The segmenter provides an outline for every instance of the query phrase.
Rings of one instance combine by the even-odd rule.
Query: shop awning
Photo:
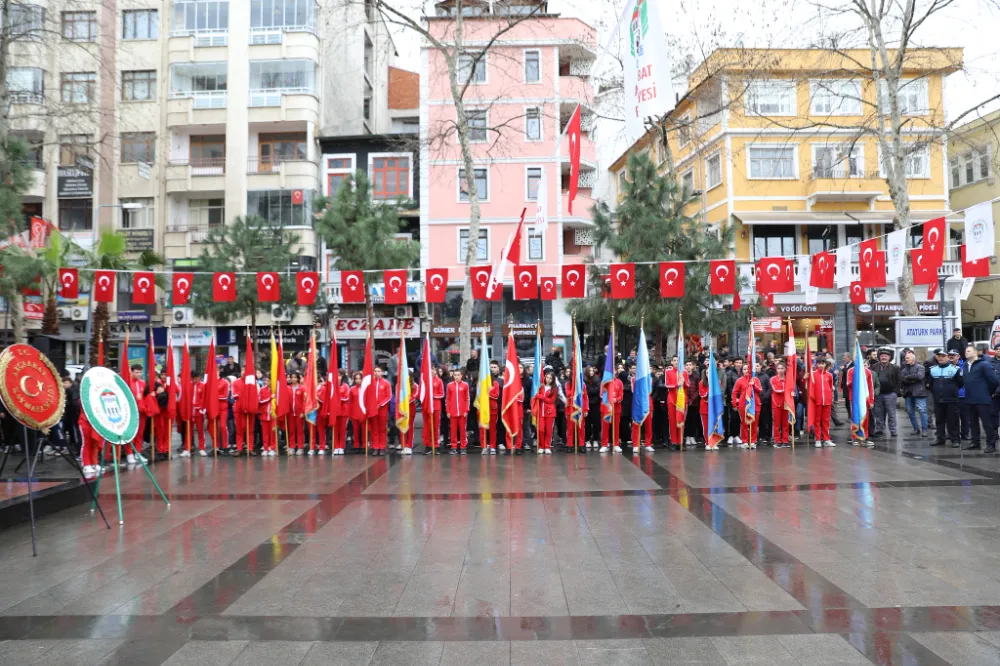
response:
[[[887,211],[828,212],[776,211],[742,211],[733,213],[733,217],[748,226],[759,225],[813,225],[864,224],[887,225],[892,224],[893,214]],[[911,210],[911,221],[915,224],[945,216],[950,223],[964,222],[964,214],[948,211]]]

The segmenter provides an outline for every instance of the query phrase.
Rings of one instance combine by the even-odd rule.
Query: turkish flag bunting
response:
[[[923,248],[916,248],[911,251],[911,259],[913,271],[913,283],[917,285],[937,284],[937,268],[928,266],[924,256],[925,252]]]
[[[546,301],[551,301],[555,300],[557,296],[556,281],[556,277],[542,277],[540,280],[541,300]],[[564,287],[564,293],[565,291],[565,285]]]
[[[60,268],[58,272],[59,286],[58,294],[61,298],[70,299],[77,299],[79,296],[79,289],[78,270],[74,268]]]
[[[449,277],[447,268],[434,269],[426,268],[425,299],[427,303],[444,303],[447,291]]]
[[[473,300],[488,300],[499,301],[502,296],[502,289],[494,289],[493,293],[491,298],[487,299],[487,289],[491,276],[491,267],[487,266],[475,266],[470,271],[470,275],[472,287]]]
[[[586,290],[586,266],[583,264],[571,264],[562,266],[562,294],[564,298],[584,298]]]
[[[928,300],[932,301],[936,299],[938,290],[938,282],[934,281],[936,282],[931,282],[928,286],[927,296]]]
[[[735,291],[733,295],[733,300],[732,309],[734,312],[741,309],[741,300],[739,291]]]
[[[762,307],[770,309],[774,306],[774,295],[770,293],[765,293],[760,294],[759,302]]]
[[[538,286],[537,265],[520,265],[516,267],[514,274],[514,300],[529,300],[538,299]]]
[[[94,272],[94,298],[95,302],[113,302],[115,299],[115,271],[107,271],[99,270]]]
[[[870,239],[860,243],[859,252],[860,284],[865,288],[881,288],[886,286],[885,254],[877,249],[877,239]]]
[[[580,143],[581,137],[581,108],[579,104],[574,111],[567,125],[567,133],[569,140],[570,174],[569,182],[568,203],[568,211],[572,216],[573,210],[573,203],[577,195],[579,184],[580,165],[581,157]]]
[[[407,301],[408,277],[406,269],[399,269],[395,270],[385,270],[383,275],[384,285],[384,303],[390,305],[404,305]]]
[[[659,266],[660,280],[660,296],[663,298],[683,298],[684,294],[685,272],[685,266],[683,262],[661,262]]]
[[[962,273],[963,278],[975,278],[988,277],[990,273],[989,259],[980,259],[967,261],[967,252],[966,245],[962,244],[961,249]]]
[[[866,303],[866,291],[860,281],[853,281],[850,286],[850,300],[853,305],[860,305]]]
[[[793,290],[794,282],[794,268],[791,260],[784,257],[765,257],[758,262],[761,272],[761,289],[772,294],[789,292]]]
[[[153,272],[137,272],[133,274],[133,287],[132,302],[137,305],[151,305],[155,304],[155,277]]]
[[[811,286],[815,288],[834,289],[834,271],[836,262],[831,252],[826,251],[822,251],[813,256],[812,260],[811,281]]]
[[[753,269],[754,273],[755,291],[759,294],[767,293],[767,290],[761,280],[762,272],[761,267],[759,263],[755,264]]]
[[[612,299],[631,299],[635,298],[635,271],[633,263],[625,263],[621,264],[611,264],[610,269],[611,282],[610,289]]]
[[[313,272],[307,271],[297,273],[297,305],[305,307],[311,307],[315,302],[319,289],[319,277],[318,272]]]
[[[236,298],[236,290],[235,277],[234,273],[228,272],[220,272],[213,275],[213,300],[216,302],[233,302]]]
[[[257,297],[259,302],[276,302],[280,300],[280,285],[278,272],[262,272],[257,274]]]
[[[346,270],[341,272],[341,290],[343,303],[365,303],[365,286],[363,272],[359,270]]]
[[[187,304],[190,296],[194,278],[193,273],[173,273],[172,286],[172,304],[175,306],[183,306]]]
[[[947,242],[947,235],[945,218],[941,217],[928,221],[923,224],[923,237],[922,246],[924,250],[924,260],[929,268],[937,268],[941,266],[943,262],[944,252]]]
[[[716,260],[710,262],[710,293],[713,295],[727,295],[736,293],[736,269],[734,260]]]

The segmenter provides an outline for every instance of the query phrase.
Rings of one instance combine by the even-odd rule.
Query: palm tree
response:
[[[0,251],[0,293],[6,301],[8,314],[15,343],[26,344],[27,340],[25,323],[23,294],[24,290],[36,287],[38,279],[44,272],[43,261],[32,250],[16,245],[10,245]]]

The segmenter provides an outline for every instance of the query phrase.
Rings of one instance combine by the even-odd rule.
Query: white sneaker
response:
[[[730,446],[731,445],[734,443],[734,438],[731,436],[729,436],[727,442]]]
[[[622,448],[621,447],[616,445],[616,446],[613,447],[613,451],[617,453],[621,453],[622,452]]]
[[[487,447],[483,447],[482,450],[482,455],[489,455],[489,448]],[[404,450],[404,454],[406,451],[407,450]]]
[[[309,456],[313,456],[315,454],[314,450],[311,449],[307,451],[307,455]]]
[[[864,444],[867,448],[874,448],[875,444],[874,441],[868,440],[866,440]]]
[[[546,454],[544,455],[550,455],[552,454],[552,450],[550,449],[545,449],[544,453]]]
[[[296,451],[296,455],[300,456],[304,455],[304,450],[302,449],[297,449]]]
[[[48,456],[52,456],[56,455],[56,452],[54,448],[50,445],[46,445],[43,449],[43,454]]]
[[[836,445],[832,440],[828,440],[824,442],[824,446],[829,447],[836,447]]]
[[[506,449],[505,445],[503,444],[499,444],[496,448],[500,451],[505,451]]]
[[[823,447],[823,443],[821,441],[817,440],[815,443],[815,448],[821,448]]]
[[[645,451],[650,453],[654,452],[654,448],[651,446],[647,446],[643,448],[645,448]]]
[[[536,451],[536,455],[543,455],[544,453],[544,449],[537,449]]]
[[[199,450],[199,454],[201,457],[205,457],[208,455],[206,451],[207,450],[201,449]]]
[[[126,460],[128,465],[135,465],[139,464],[138,460],[134,454],[128,454]]]
[[[744,449],[749,449],[750,445],[741,442],[741,443],[736,444],[737,448]]]
[[[607,446],[601,446],[599,450],[599,453],[607,453],[609,449],[608,448]]]
[[[736,444],[739,445],[740,445],[743,443],[740,437],[738,436],[737,435],[734,439]]]
[[[184,450],[180,452],[179,457],[184,458],[190,458],[191,456],[190,452],[186,450]]]
[[[638,454],[640,450],[640,447],[636,446],[634,446],[633,445],[632,450],[634,454]]]
[[[757,448],[757,444],[755,443],[752,443],[748,445],[751,450],[756,450]]]

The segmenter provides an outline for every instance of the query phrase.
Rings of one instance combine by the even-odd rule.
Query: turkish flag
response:
[[[569,214],[573,214],[573,203],[577,195],[579,184],[579,179],[581,155],[580,147],[581,131],[581,108],[579,104],[574,111],[567,125],[567,133],[569,140],[570,174],[569,180],[568,209]]]
[[[385,270],[383,275],[384,287],[384,303],[390,305],[404,305],[407,301],[408,277],[406,269],[399,269],[395,270]]]
[[[928,300],[932,301],[936,298],[939,286],[937,281],[936,281],[929,284],[928,287],[927,296]]]
[[[433,269],[428,267],[425,274],[425,301],[428,303],[444,303],[448,285],[449,272],[447,268]]]
[[[216,302],[233,302],[236,298],[236,290],[235,277],[234,273],[228,272],[218,272],[213,275],[213,300]]]
[[[115,298],[115,271],[109,271],[99,270],[94,272],[94,298],[95,302],[114,302]]]
[[[660,280],[660,296],[663,298],[683,298],[685,291],[685,266],[683,262],[661,262],[659,266]]]
[[[586,290],[586,266],[583,264],[571,264],[562,266],[562,294],[564,298],[584,298]]]
[[[811,281],[811,286],[817,288],[834,289],[834,276],[835,260],[831,252],[826,251],[822,251],[813,256],[812,260]]]
[[[937,268],[929,266],[924,256],[925,252],[923,248],[916,248],[911,250],[911,259],[913,271],[913,283],[917,285],[937,284]]]
[[[133,275],[133,287],[132,302],[137,305],[151,305],[155,304],[155,277],[153,272],[135,272]]]
[[[770,293],[764,293],[760,294],[759,302],[761,306],[768,309],[773,308],[774,304],[774,295]]]
[[[732,311],[737,311],[741,309],[741,300],[739,291],[735,291],[733,295]]]
[[[736,269],[734,260],[716,260],[710,262],[710,293],[713,295],[727,295],[736,293]]]
[[[499,301],[502,296],[502,289],[494,289],[492,298],[487,299],[487,290],[491,277],[491,267],[487,266],[477,266],[470,269],[470,274],[473,298],[475,300],[490,300]]]
[[[767,293],[764,283],[763,285],[761,279],[762,274],[761,267],[759,263],[754,265],[754,275],[755,291],[759,294]]]
[[[945,218],[941,217],[928,221],[923,224],[923,239],[922,246],[924,250],[924,261],[927,262],[928,267],[936,269],[942,265],[943,261],[944,253],[947,242],[947,232]]]
[[[967,262],[967,249],[964,243],[961,247],[962,278],[975,278],[988,277],[990,273],[989,259],[978,259]]]
[[[611,298],[616,299],[633,299],[635,296],[635,272],[633,263],[624,263],[622,264],[611,264],[610,269],[611,285],[610,283]]]
[[[172,305],[177,306],[183,306],[187,304],[190,296],[194,278],[193,273],[173,273],[172,280]]]
[[[280,285],[278,272],[262,272],[257,274],[257,295],[258,301],[262,303],[269,302],[276,302],[280,300]]]
[[[761,273],[760,281],[762,285],[761,288],[769,294],[791,292],[794,285],[794,268],[791,260],[784,257],[764,257],[759,262]]]
[[[533,265],[521,265],[516,267],[514,274],[514,300],[531,300],[538,299],[538,285],[537,266]]]
[[[849,290],[850,292],[850,300],[853,305],[860,305],[866,303],[866,292],[864,287],[859,280],[851,283]]]
[[[365,303],[365,286],[363,272],[359,270],[354,270],[348,271],[341,271],[341,290],[343,303]]]
[[[542,277],[540,281],[541,295],[541,300],[546,301],[551,301],[555,300],[557,296],[556,281],[556,277]],[[563,289],[565,294],[565,282]]]
[[[60,268],[58,272],[59,286],[58,294],[61,298],[70,299],[77,299],[79,296],[79,291],[78,270],[74,268]]]
[[[866,288],[881,288],[886,286],[885,254],[877,249],[877,239],[870,239],[860,243],[859,250],[860,284]]]
[[[319,276],[317,272],[306,271],[297,273],[297,305],[305,307],[311,307],[315,302],[319,289]]]
[[[522,402],[523,398],[523,389],[520,372],[518,370],[519,361],[513,335],[508,335],[508,341],[506,359],[504,365],[502,391],[500,409],[501,419],[512,442],[520,429],[523,416]]]

